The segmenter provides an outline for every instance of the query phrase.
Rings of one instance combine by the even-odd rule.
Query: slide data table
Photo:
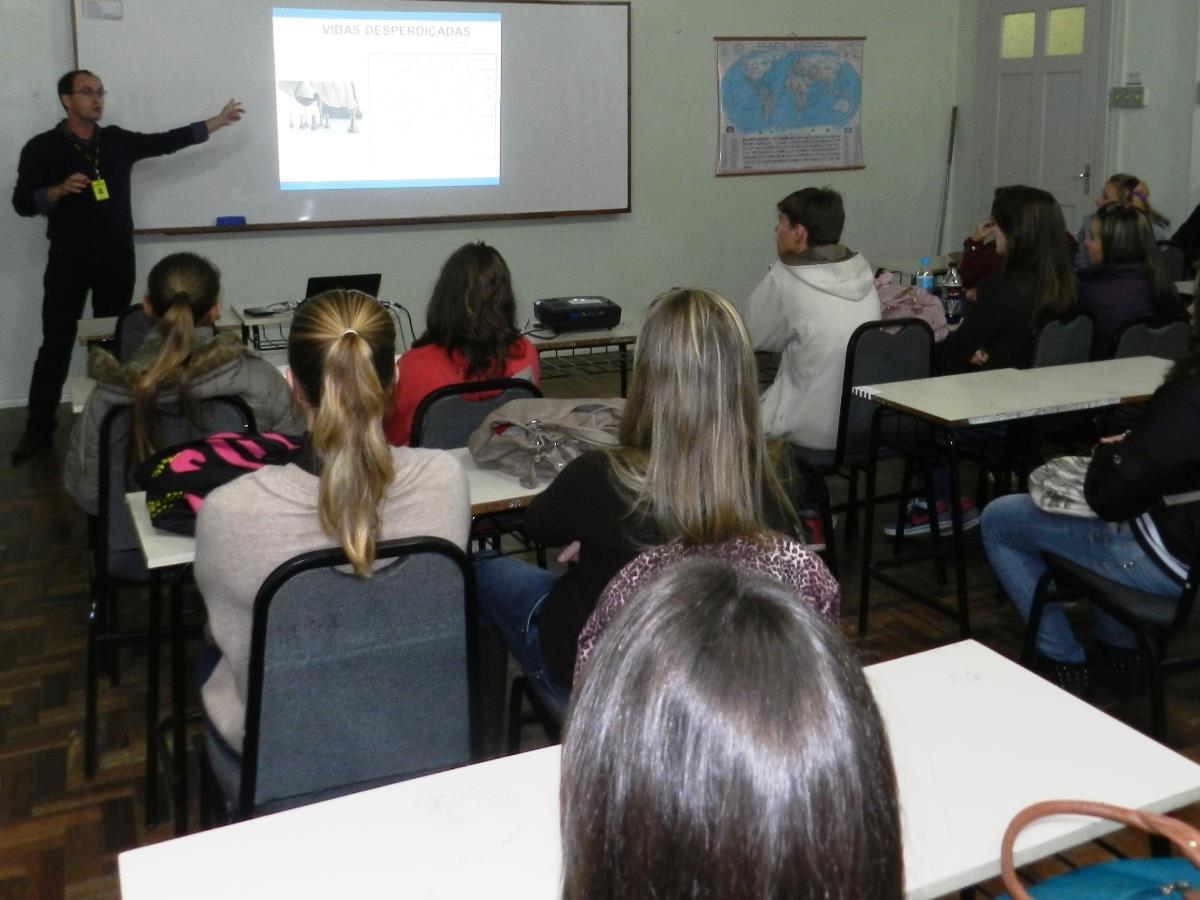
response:
[[[868,667],[866,673],[886,723],[899,783],[907,898],[919,900],[941,896],[998,874],[1001,836],[1012,815],[1030,803],[1057,797],[1088,798],[1162,813],[1200,800],[1200,766],[1068,694],[976,642],[966,641]],[[290,897],[423,898],[557,898],[561,864],[558,823],[559,748],[551,747],[433,775],[125,852],[118,857],[123,900]],[[1041,820],[1023,831],[1016,846],[1016,863],[1023,865],[1118,829],[1117,824],[1071,816]]]

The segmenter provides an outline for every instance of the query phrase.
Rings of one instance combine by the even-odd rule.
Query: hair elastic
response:
[[[360,334],[353,328],[348,328],[342,331],[340,336],[344,336],[348,334],[352,334],[356,335]]]

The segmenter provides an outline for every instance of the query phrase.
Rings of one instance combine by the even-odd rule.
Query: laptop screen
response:
[[[377,299],[381,281],[381,273],[367,274],[309,277],[304,299],[308,299],[330,290],[341,289],[359,291]]]

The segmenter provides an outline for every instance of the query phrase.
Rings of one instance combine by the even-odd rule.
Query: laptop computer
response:
[[[309,277],[307,284],[304,299],[308,299],[330,290],[341,289],[359,291],[377,299],[381,282],[381,273],[365,274]]]

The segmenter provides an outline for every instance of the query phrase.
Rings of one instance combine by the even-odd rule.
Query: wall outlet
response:
[[[114,19],[118,20],[123,18],[123,0],[84,0],[83,7],[83,16],[91,19]]]
[[[1143,85],[1128,85],[1110,88],[1109,106],[1113,108],[1141,108],[1147,105],[1146,91]]]

